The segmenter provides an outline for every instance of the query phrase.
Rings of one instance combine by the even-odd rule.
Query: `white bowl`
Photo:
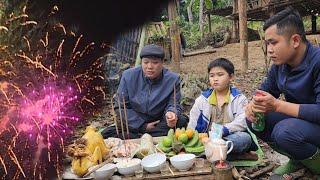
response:
[[[71,168],[69,168],[63,173],[62,178],[64,180],[91,180],[95,178],[92,176],[92,174],[87,177],[84,178],[80,177],[79,177],[72,172]]]
[[[163,165],[166,161],[166,155],[165,155],[161,153],[157,153],[146,156],[142,159],[141,164],[146,171],[151,173],[160,172],[161,165]]]
[[[98,169],[94,172],[93,173],[94,178],[98,180],[108,179],[113,175],[116,170],[117,169],[115,164],[109,163],[105,165]]]
[[[170,161],[173,166],[180,171],[186,171],[188,170],[193,166],[195,159],[196,156],[193,154],[178,154],[180,155],[176,155],[170,158]]]
[[[132,158],[134,159],[126,159],[122,160],[116,164],[118,171],[120,174],[128,176],[133,175],[134,175],[135,171],[139,170],[140,167],[141,169],[141,160],[137,158]]]

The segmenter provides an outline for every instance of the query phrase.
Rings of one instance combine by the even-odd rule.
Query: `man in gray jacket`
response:
[[[130,134],[130,138],[139,138],[144,133],[148,133],[155,137],[166,135],[170,128],[179,127],[185,127],[187,124],[187,117],[182,116],[180,102],[181,95],[180,90],[180,79],[178,74],[174,73],[163,67],[164,52],[161,47],[153,44],[145,46],[141,51],[140,56],[142,60],[142,66],[133,68],[124,71],[117,91],[117,95],[115,98],[115,110],[118,110],[120,104],[122,117],[124,117],[123,97],[125,98],[126,110]],[[116,136],[114,129],[108,129],[102,133],[105,137]],[[176,92],[176,101],[174,101],[174,87]],[[117,96],[119,96],[121,102],[119,104]],[[117,113],[119,116],[119,111]]]

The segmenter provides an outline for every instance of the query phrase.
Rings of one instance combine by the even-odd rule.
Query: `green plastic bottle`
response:
[[[260,112],[256,112],[254,113],[256,120],[256,122],[254,123],[252,123],[252,127],[255,131],[260,132],[262,132],[265,128],[265,117],[264,113]],[[255,95],[258,96],[264,96],[264,94],[258,92],[257,91]]]

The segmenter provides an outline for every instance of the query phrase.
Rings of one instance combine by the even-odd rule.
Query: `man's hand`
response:
[[[176,114],[173,112],[168,111],[165,116],[166,116],[167,125],[171,128],[175,127],[178,119]]]
[[[245,106],[245,112],[246,118],[250,121],[254,123],[255,121],[256,123],[256,119],[254,115],[253,106],[253,101],[251,101],[246,105]]]
[[[155,127],[160,121],[159,119],[158,121],[152,122],[147,124],[146,129],[146,131],[150,131],[155,128]]]
[[[260,112],[264,113],[272,111],[277,111],[278,106],[279,102],[279,100],[274,97],[270,94],[264,91],[258,90],[257,89],[257,93],[262,94],[262,96],[253,96],[253,104],[252,108],[254,112]]]

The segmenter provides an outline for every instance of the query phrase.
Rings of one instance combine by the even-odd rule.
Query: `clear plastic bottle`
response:
[[[256,112],[254,113],[256,120],[256,122],[252,123],[252,127],[255,131],[260,132],[262,132],[265,128],[265,114],[261,112]],[[257,96],[264,96],[264,94],[257,92],[254,94]]]

